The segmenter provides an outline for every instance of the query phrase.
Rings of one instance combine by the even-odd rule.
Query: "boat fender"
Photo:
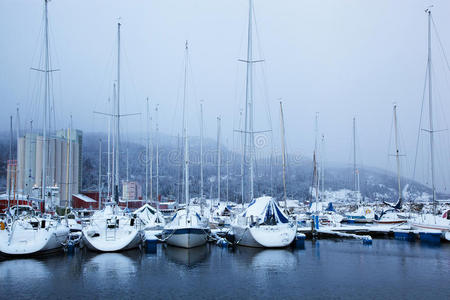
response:
[[[47,221],[43,220],[41,222],[41,228],[45,228],[46,222]]]
[[[134,227],[135,222],[135,218],[131,218],[130,221],[130,226],[133,227]]]
[[[0,222],[0,230],[5,230],[5,224],[2,220],[2,222]]]

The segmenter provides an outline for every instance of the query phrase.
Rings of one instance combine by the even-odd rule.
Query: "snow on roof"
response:
[[[97,203],[97,201],[83,194],[76,194],[72,195],[74,196],[81,200],[85,202],[92,203]]]

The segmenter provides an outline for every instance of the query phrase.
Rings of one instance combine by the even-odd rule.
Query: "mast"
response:
[[[157,104],[155,109],[156,127],[156,192],[157,210],[159,211],[159,166],[159,133],[158,114],[158,107],[159,105]]]
[[[427,8],[426,12],[428,15],[428,57],[427,61],[428,73],[429,110],[429,119],[430,147],[431,169],[432,194],[433,206],[434,214],[436,214],[436,198],[435,179],[434,156],[434,134],[433,119],[432,96],[432,89],[431,60],[431,10]]]
[[[9,166],[9,165],[12,161],[12,153],[13,133],[13,117],[11,114],[10,119],[10,137],[9,154],[9,158],[7,170],[8,174],[7,175],[7,183],[8,203],[8,212],[9,212],[11,196],[11,169]]]
[[[146,144],[145,167],[145,191],[147,203],[148,203],[148,167],[149,159],[148,161],[149,155],[149,137],[148,133],[149,129],[149,99],[147,96],[146,101]]]
[[[116,106],[117,111],[116,120],[116,129],[115,136],[116,134],[115,143],[116,143],[115,150],[116,153],[115,158],[115,187],[114,185],[115,193],[115,197],[114,201],[118,204],[119,200],[119,162],[120,148],[119,150],[120,142],[120,85],[120,27],[122,23],[118,22],[117,27],[117,39],[118,44],[117,53],[117,97],[116,102],[117,108]]]
[[[354,191],[357,192],[357,174],[356,155],[356,121],[354,116],[353,121],[353,166],[354,184]]]
[[[221,125],[221,118],[219,117],[217,117],[217,184],[218,182],[217,189],[217,195],[218,203],[220,203],[221,183],[221,152],[220,145]]]
[[[280,123],[281,132],[281,136],[282,156],[282,162],[283,172],[282,176],[283,180],[283,189],[284,207],[286,211],[287,209],[287,203],[286,182],[286,159],[285,140],[285,136],[284,117],[282,103],[280,100],[280,119],[281,125]]]
[[[112,136],[112,163],[111,161],[112,167],[111,185],[112,193],[111,202],[115,201],[116,197],[116,179],[115,172],[116,166],[115,168],[116,162],[115,158],[116,156],[116,118],[117,114],[116,110],[117,94],[116,84],[114,82],[113,87],[113,101],[112,112],[113,110],[112,119],[112,124],[114,128],[114,133]]]
[[[398,135],[397,116],[397,105],[394,105],[393,111],[394,115],[394,119],[395,137],[396,155],[397,173],[398,193],[398,200],[401,200],[402,198],[401,187],[401,182],[400,165],[398,139]]]
[[[319,186],[318,172],[317,163],[317,157],[318,143],[317,138],[318,140],[318,118],[319,114],[320,113],[316,112],[315,121],[315,140],[314,155],[313,159],[314,167],[314,176],[313,174],[314,180],[315,197],[316,203],[316,213],[318,210],[318,200],[319,196],[318,192]]]
[[[102,141],[103,140],[99,139],[99,165],[98,182],[98,209],[102,208],[101,207],[101,173],[102,153]]]
[[[110,164],[111,146],[111,117],[109,117],[108,120],[108,127],[107,146],[107,191],[107,199],[109,198],[111,189],[111,168]],[[110,104],[110,98],[108,98],[108,104]]]
[[[200,106],[200,195],[202,207],[203,209],[204,193],[204,187],[203,160],[203,104],[201,101]]]
[[[324,183],[324,142],[324,134],[322,134],[321,147],[322,145],[321,154],[321,164],[320,168],[321,178],[321,190],[322,188],[321,197],[323,201],[324,199],[325,190]]]
[[[188,56],[188,40],[185,43],[185,56],[184,79],[183,102],[183,118],[184,122],[183,126],[184,140],[184,156],[185,174],[184,178],[185,182],[185,199],[187,207],[187,216],[189,213],[189,160],[188,127],[188,123],[186,115],[186,108],[187,78]]]
[[[227,176],[226,185],[226,203],[228,207],[229,197],[229,151],[227,151],[226,160],[226,172]],[[228,138],[226,141],[227,146],[227,150],[229,149],[228,144]]]
[[[44,213],[46,209],[45,193],[46,187],[46,180],[47,148],[47,121],[49,98],[49,55],[48,24],[48,0],[44,0],[44,5],[45,39],[45,66],[44,73],[45,71],[44,88],[44,118],[42,152],[42,180],[41,195],[44,202]]]
[[[253,200],[254,196],[254,139],[253,124],[254,120],[253,111],[253,72],[252,61],[253,57],[252,42],[252,22],[253,4],[252,0],[249,0],[249,15],[248,38],[248,42],[247,61],[248,59],[247,68],[247,79],[246,100],[248,103],[249,114],[249,118],[248,122],[250,135],[250,200]]]

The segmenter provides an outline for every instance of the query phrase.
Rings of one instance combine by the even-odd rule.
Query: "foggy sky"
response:
[[[275,148],[279,149],[279,97],[283,100],[288,151],[311,157],[314,145],[314,114],[319,111],[319,134],[325,134],[325,160],[346,163],[351,161],[352,117],[357,118],[358,163],[392,169],[393,162],[388,155],[393,153],[391,133],[392,105],[397,102],[402,152],[406,154],[402,162],[404,174],[410,177],[415,151],[427,55],[427,17],[423,9],[434,3],[433,14],[444,49],[450,49],[450,1],[398,0],[394,1],[326,0],[254,0],[257,28],[254,59],[265,59],[264,63],[255,67],[256,130],[274,129]],[[118,16],[122,25],[122,113],[142,112],[141,116],[127,118],[123,123],[123,132],[141,131],[145,124],[145,98],[150,97],[152,111],[158,102],[160,110],[159,119],[161,131],[173,135],[180,134],[184,52],[185,39],[190,41],[189,129],[191,135],[199,135],[199,102],[204,99],[205,135],[215,139],[217,115],[222,117],[223,142],[228,138],[230,148],[237,136],[232,131],[239,128],[239,112],[245,100],[245,65],[236,60],[246,57],[248,0],[127,1],[85,0],[54,0],[48,3],[51,32],[52,67],[62,70],[54,74],[53,87],[57,128],[67,127],[71,113],[75,127],[87,131],[107,131],[106,119],[91,112],[109,110],[107,99],[112,96],[112,84],[116,77],[116,35]],[[42,97],[36,89],[42,76],[29,68],[39,66],[41,52],[43,0],[1,0],[0,5],[1,35],[0,66],[0,130],[9,129],[9,115],[14,114],[19,102],[22,128],[33,118],[36,128],[42,123],[40,108]],[[446,129],[445,116],[449,111],[448,71],[439,48],[433,46],[436,68],[436,85],[435,100],[436,117]],[[269,125],[268,109],[273,122]],[[447,159],[442,163],[449,169]]]

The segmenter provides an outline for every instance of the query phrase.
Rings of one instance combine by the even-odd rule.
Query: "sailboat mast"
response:
[[[45,67],[44,74],[45,72],[44,87],[44,118],[42,150],[42,180],[41,195],[44,202],[44,213],[46,209],[45,193],[46,187],[46,178],[47,174],[46,170],[47,158],[47,125],[49,94],[49,51],[48,28],[48,0],[44,0],[44,4],[45,34]]]
[[[203,103],[200,103],[200,199],[202,205],[203,205],[204,195],[204,187],[203,160]]]
[[[115,201],[116,197],[116,180],[115,171],[116,159],[115,161],[116,153],[116,132],[115,134],[116,128],[116,116],[117,114],[116,109],[117,95],[116,85],[114,82],[113,87],[113,103],[112,110],[113,112],[112,117],[112,121],[114,129],[114,133],[112,136],[112,169],[111,184],[112,194],[111,201]]]
[[[98,183],[98,209],[101,209],[101,198],[102,200],[101,193],[102,195],[101,186],[101,173],[102,155],[102,141],[103,140],[99,139],[99,158]]]
[[[111,169],[110,165],[111,145],[111,117],[108,117],[108,127],[107,146],[107,191],[107,199],[108,199],[110,195],[111,185]],[[108,98],[108,104],[110,104],[110,98]]]
[[[157,104],[155,109],[156,129],[156,156],[155,160],[156,166],[156,194],[157,208],[159,212],[159,133],[158,114],[158,107],[159,105]]]
[[[319,190],[318,192],[319,186],[319,180],[317,163],[317,159],[318,153],[317,154],[318,148],[318,140],[317,142],[318,136],[318,118],[319,114],[320,113],[316,112],[315,123],[315,139],[314,156],[313,160],[314,166],[314,183],[316,206],[316,211],[317,213],[318,206]]]
[[[185,182],[185,199],[187,207],[187,213],[189,213],[189,152],[188,145],[189,147],[188,140],[188,123],[186,115],[186,109],[187,77],[188,55],[188,41],[186,41],[185,46],[185,57],[184,80],[183,103],[183,118],[184,122],[183,126],[184,140],[184,156],[185,174],[184,178]]]
[[[394,121],[395,137],[396,155],[397,175],[398,191],[398,195],[399,201],[402,197],[401,190],[401,182],[400,165],[398,139],[398,134],[397,115],[397,107],[398,106],[394,105]]]
[[[286,182],[286,160],[285,139],[285,134],[284,119],[282,103],[280,100],[280,119],[281,125],[280,123],[281,131],[281,136],[282,156],[282,162],[283,172],[282,176],[283,180],[283,189],[284,195],[283,193],[284,201],[284,207],[286,211],[287,209],[287,203]]]
[[[353,166],[354,184],[354,190],[356,193],[358,189],[357,186],[357,174],[356,155],[356,120],[354,116],[353,121]]]
[[[252,37],[253,1],[249,0],[249,9],[248,32],[248,38],[247,57],[246,64],[247,62],[246,83],[246,97],[245,128],[244,133],[245,137],[244,142],[244,163],[246,159],[247,146],[248,148],[249,155],[250,195],[250,202],[254,197],[254,163],[253,159],[254,151],[254,143],[253,120],[253,65],[252,67],[253,62]],[[246,145],[249,143],[249,146]]]
[[[321,196],[322,200],[324,200],[325,189],[324,182],[324,145],[325,145],[324,134],[322,134],[321,145],[321,164],[320,168],[321,178],[321,191],[322,189]]]
[[[119,196],[119,159],[120,151],[119,147],[120,143],[120,104],[120,27],[122,23],[118,22],[117,26],[117,34],[118,42],[117,47],[118,45],[117,52],[117,93],[116,106],[117,104],[116,111],[117,115],[116,116],[116,133],[115,131],[116,136],[115,143],[116,141],[115,153],[116,151],[115,160],[115,200],[116,204],[118,204]]]
[[[217,117],[217,184],[218,182],[217,189],[217,197],[218,203],[220,203],[221,189],[221,154],[220,145],[221,125],[221,118],[219,117]]]
[[[433,119],[432,96],[432,89],[431,60],[431,10],[427,9],[426,11],[428,15],[428,57],[427,61],[428,73],[428,82],[429,104],[429,119],[430,147],[431,169],[432,196],[434,213],[436,214],[436,199],[435,180],[434,157],[434,134]]]
[[[149,159],[148,161],[149,155],[149,138],[148,134],[149,126],[149,99],[147,96],[146,101],[146,140],[146,147],[145,154],[146,152],[145,159],[145,191],[147,203],[148,203],[148,167]]]

